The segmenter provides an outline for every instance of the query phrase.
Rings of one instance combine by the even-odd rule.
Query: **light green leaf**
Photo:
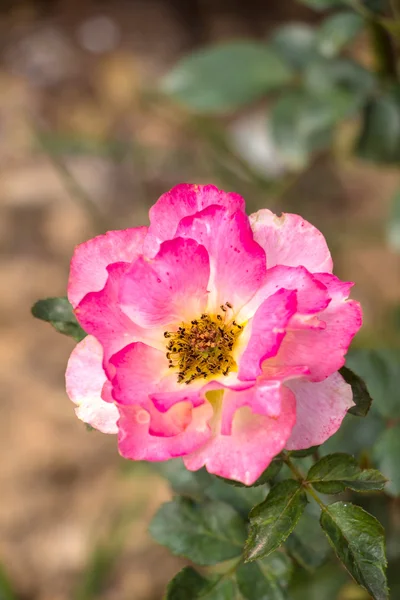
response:
[[[37,301],[33,306],[31,310],[34,317],[43,320],[52,324],[57,331],[74,339],[79,342],[87,335],[80,326],[76,319],[71,305],[66,297],[58,297],[56,298],[49,298]]]
[[[399,467],[400,447],[400,425],[396,425],[395,427],[392,427],[383,432],[375,444],[373,451],[373,459],[388,479],[388,483],[385,489],[386,492],[395,496],[400,496],[400,471]]]
[[[251,561],[269,555],[283,543],[295,527],[307,503],[307,497],[300,483],[293,480],[286,480],[277,484],[272,488],[265,501],[253,509],[250,514],[250,529],[244,552],[246,561]]]
[[[388,592],[385,573],[386,565],[384,531],[380,523],[371,515],[359,507],[349,503],[338,502],[328,506],[322,511],[320,523],[338,557],[357,583],[363,587],[370,593],[374,600],[388,600]]]
[[[365,417],[368,413],[373,400],[369,393],[366,385],[360,376],[359,376],[346,366],[343,366],[339,371],[346,382],[352,387],[353,399],[355,406],[352,406],[348,411],[351,415]]]
[[[342,493],[346,488],[361,492],[380,490],[384,488],[387,480],[380,472],[374,469],[369,469],[363,470],[359,467],[358,463],[352,456],[342,453],[335,453],[323,457],[310,468],[306,477],[307,481],[312,484],[315,489],[321,493],[326,494],[333,494]]]
[[[360,135],[356,144],[356,153],[359,157],[373,162],[387,164],[398,164],[400,160],[400,87],[399,87],[370,100],[364,111],[363,123]]]
[[[373,411],[378,411],[380,415],[386,418],[393,418],[400,417],[400,350],[390,349],[371,350],[367,349],[357,349],[349,352],[347,356],[346,363],[349,367],[365,380],[369,391],[373,399]]]
[[[320,53],[327,58],[333,57],[340,53],[342,49],[352,42],[357,35],[362,29],[364,25],[364,19],[356,13],[351,11],[338,12],[332,16],[327,18],[322,24],[317,35],[317,47]]]
[[[387,241],[390,248],[399,253],[400,253],[400,190],[398,190],[393,197],[391,207],[389,218],[386,231]]]
[[[290,70],[275,52],[263,44],[255,42],[238,41],[219,45],[197,51],[181,60],[162,81],[162,89],[166,92],[191,109],[207,113],[230,111],[241,107],[290,82],[292,75]]]
[[[270,40],[270,45],[282,59],[294,69],[302,69],[312,58],[316,53],[316,39],[315,30],[311,27],[303,23],[290,23],[275,30]]]
[[[149,531],[153,538],[159,543],[168,547],[173,554],[185,557],[200,565],[211,565],[240,555],[246,536],[245,522],[232,507],[222,502],[210,501],[199,504],[187,498],[178,497],[171,501],[162,505],[150,524]]]

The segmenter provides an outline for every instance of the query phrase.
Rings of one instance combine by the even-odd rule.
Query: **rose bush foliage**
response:
[[[72,261],[67,293],[81,327],[89,334],[72,351],[66,374],[67,390],[79,418],[104,433],[117,434],[120,454],[128,459],[154,461],[182,457],[189,471],[206,467],[209,472],[251,485],[282,449],[298,450],[321,444],[337,431],[347,411],[353,404],[351,389],[339,373],[350,342],[362,324],[360,304],[348,298],[352,283],[340,281],[332,272],[332,260],[323,234],[296,214],[283,214],[280,218],[265,208],[247,217],[243,197],[210,186],[182,184],[163,195],[150,210],[150,226],[109,232],[77,246]]]

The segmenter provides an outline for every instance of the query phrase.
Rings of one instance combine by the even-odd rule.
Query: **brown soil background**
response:
[[[69,260],[75,245],[101,230],[71,192],[52,161],[38,146],[34,133],[41,129],[62,136],[78,136],[98,148],[111,139],[135,142],[135,152],[117,161],[101,152],[67,154],[66,164],[93,202],[109,228],[147,224],[147,209],[163,191],[180,181],[210,181],[230,187],[223,180],[210,176],[198,151],[199,141],[186,129],[186,116],[170,105],[153,111],[143,99],[143,94],[188,48],[237,36],[261,37],[278,23],[299,18],[313,19],[312,13],[288,1],[267,9],[264,2],[197,1],[188,9],[188,2],[136,1],[91,2],[63,0],[42,3],[4,2],[0,14],[0,277],[1,284],[0,327],[0,457],[0,559],[9,574],[18,597],[28,600],[63,600],[79,598],[77,590],[98,544],[114,543],[116,524],[123,514],[127,521],[122,547],[103,592],[98,597],[105,600],[160,600],[166,583],[183,563],[150,540],[145,528],[160,503],[170,496],[166,484],[145,465],[132,466],[127,474],[112,437],[88,431],[74,416],[73,408],[64,391],[64,370],[73,342],[30,316],[30,306],[39,298],[65,294]],[[384,228],[390,197],[398,183],[398,173],[350,161],[323,157],[278,199],[261,193],[248,181],[241,186],[252,208],[267,206],[300,212],[319,226],[331,241],[339,276],[356,281],[355,296],[363,302],[366,323],[361,341],[378,340],[393,342],[393,323],[400,305],[400,258],[385,247]],[[82,25],[103,14],[113,23],[115,38],[108,50],[93,54],[82,43]],[[362,43],[355,51],[366,59]]]

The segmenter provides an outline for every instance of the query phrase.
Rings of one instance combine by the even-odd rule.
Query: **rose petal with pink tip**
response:
[[[71,261],[68,289],[68,299],[75,308],[87,293],[101,290],[104,286],[108,277],[107,268],[111,264],[119,262],[130,262],[139,256],[142,252],[143,242],[147,232],[147,227],[140,227],[117,231],[110,231],[89,240],[77,246]]]

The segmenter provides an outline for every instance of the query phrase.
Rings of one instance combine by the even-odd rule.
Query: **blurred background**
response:
[[[362,302],[366,323],[356,342],[359,346],[396,348],[400,342],[400,178],[400,102],[393,65],[380,63],[364,19],[372,11],[391,19],[387,6],[358,2],[367,12],[327,23],[341,1],[257,0],[2,0],[0,4],[0,328],[1,417],[0,422],[0,598],[6,600],[89,600],[160,600],[167,581],[185,563],[151,541],[145,530],[153,513],[171,495],[167,484],[147,465],[123,463],[112,437],[88,430],[77,420],[64,389],[64,370],[73,342],[30,316],[30,306],[39,298],[65,295],[69,261],[75,245],[104,230],[148,224],[148,208],[165,190],[182,181],[209,183],[244,194],[250,212],[262,207],[301,214],[324,232],[333,251],[337,276],[356,282],[353,296]],[[346,580],[332,598],[351,600],[368,598]],[[400,518],[394,494],[389,500],[398,532]],[[373,441],[368,430],[363,437],[364,460]],[[196,52],[201,48],[215,49],[209,55]],[[323,3],[331,12],[314,11]],[[311,600],[311,591],[298,597]]]

